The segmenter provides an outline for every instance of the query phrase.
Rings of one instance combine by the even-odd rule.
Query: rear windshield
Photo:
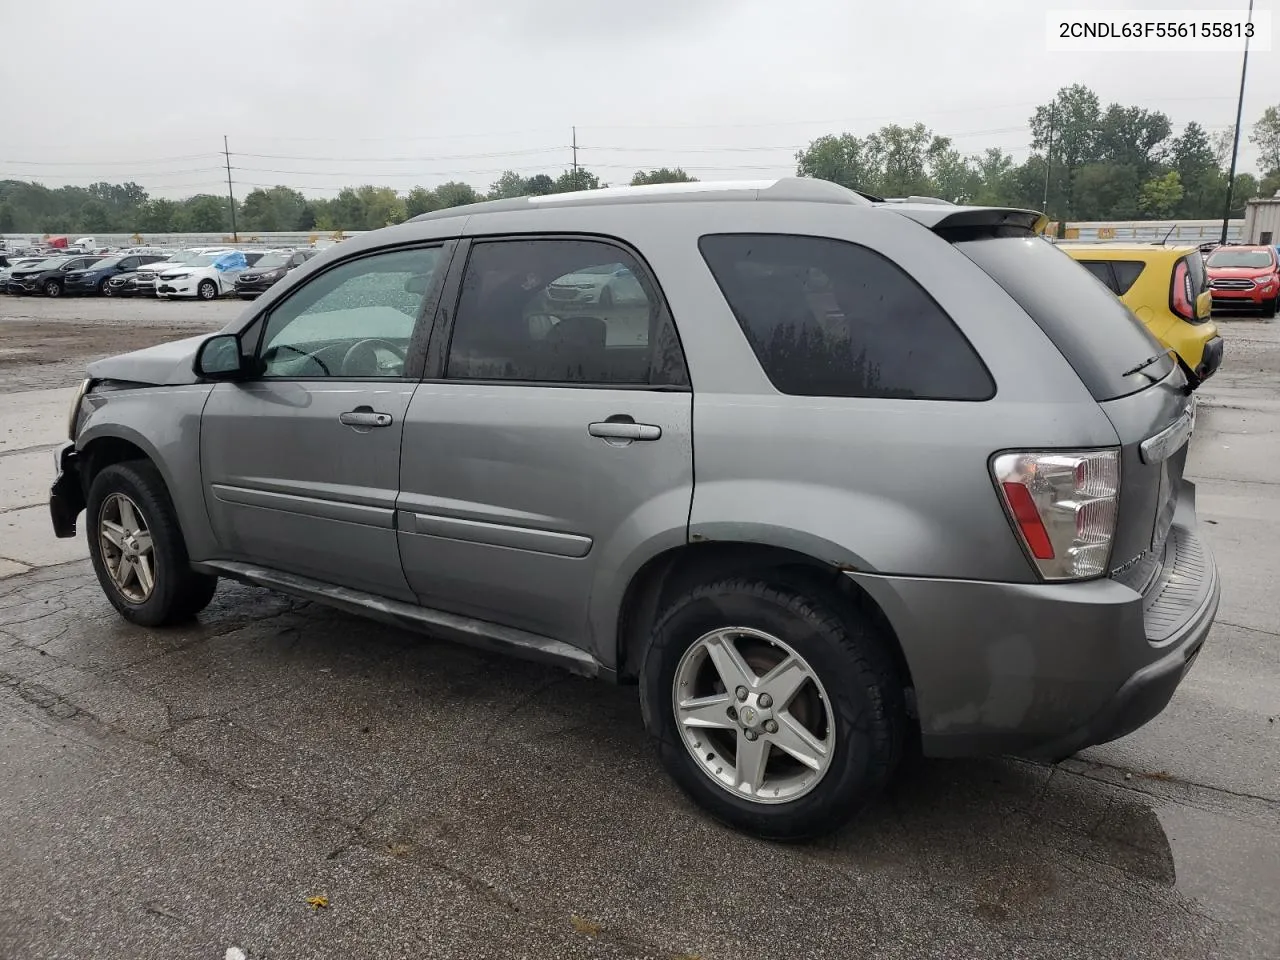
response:
[[[1174,362],[1133,313],[1067,254],[1038,238],[998,237],[958,242],[954,245],[988,274],[1027,312],[1067,359],[1095,399],[1101,402],[1134,393],[1169,374]],[[1160,358],[1137,373],[1125,373],[1155,355]]]

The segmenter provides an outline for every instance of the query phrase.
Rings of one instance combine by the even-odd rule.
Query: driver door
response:
[[[268,307],[241,335],[241,351],[255,360],[256,376],[246,381],[218,383],[206,403],[201,423],[201,473],[208,513],[223,556],[393,598],[413,600],[402,572],[394,526],[404,416],[419,378],[433,303],[448,260],[444,244],[376,252],[341,262],[317,274]]]

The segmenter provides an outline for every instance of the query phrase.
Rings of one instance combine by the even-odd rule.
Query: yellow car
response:
[[[1176,354],[1194,387],[1217,371],[1223,356],[1223,340],[1210,317],[1212,305],[1206,270],[1198,248],[1147,244],[1063,244],[1057,246],[1085,267],[1118,296],[1147,327],[1157,340]]]

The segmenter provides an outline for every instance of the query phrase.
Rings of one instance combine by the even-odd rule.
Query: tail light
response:
[[[1018,452],[999,454],[991,462],[992,474],[1014,528],[1044,580],[1070,580],[1096,577],[1106,572],[1116,525],[1120,466],[1118,450],[1076,452]]]
[[[1192,322],[1196,321],[1196,295],[1188,264],[1183,260],[1179,260],[1174,269],[1170,292],[1170,306],[1174,313],[1183,319]]]

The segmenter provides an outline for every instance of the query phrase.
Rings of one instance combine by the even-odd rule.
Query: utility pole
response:
[[[1046,154],[1046,166],[1043,207],[1041,211],[1047,214],[1049,203],[1050,179],[1054,130],[1056,119],[1056,98],[1051,104],[1051,110],[1049,126],[1048,144]]]
[[[573,181],[575,189],[580,186],[579,178],[578,155],[578,149],[576,137],[576,125],[572,127],[572,159]]]
[[[233,237],[233,242],[238,243],[238,235],[236,227],[235,210],[235,203],[232,184],[231,168],[229,158],[228,138],[224,134],[224,156],[226,164],[229,204],[230,208],[230,215]]]
[[[1243,57],[1237,109],[1225,204],[1223,215],[1220,243],[1225,246],[1228,239],[1229,221],[1233,203],[1233,193],[1241,128],[1243,103],[1248,60],[1249,40],[1246,35]],[[1249,0],[1248,24],[1252,24],[1253,0]]]

